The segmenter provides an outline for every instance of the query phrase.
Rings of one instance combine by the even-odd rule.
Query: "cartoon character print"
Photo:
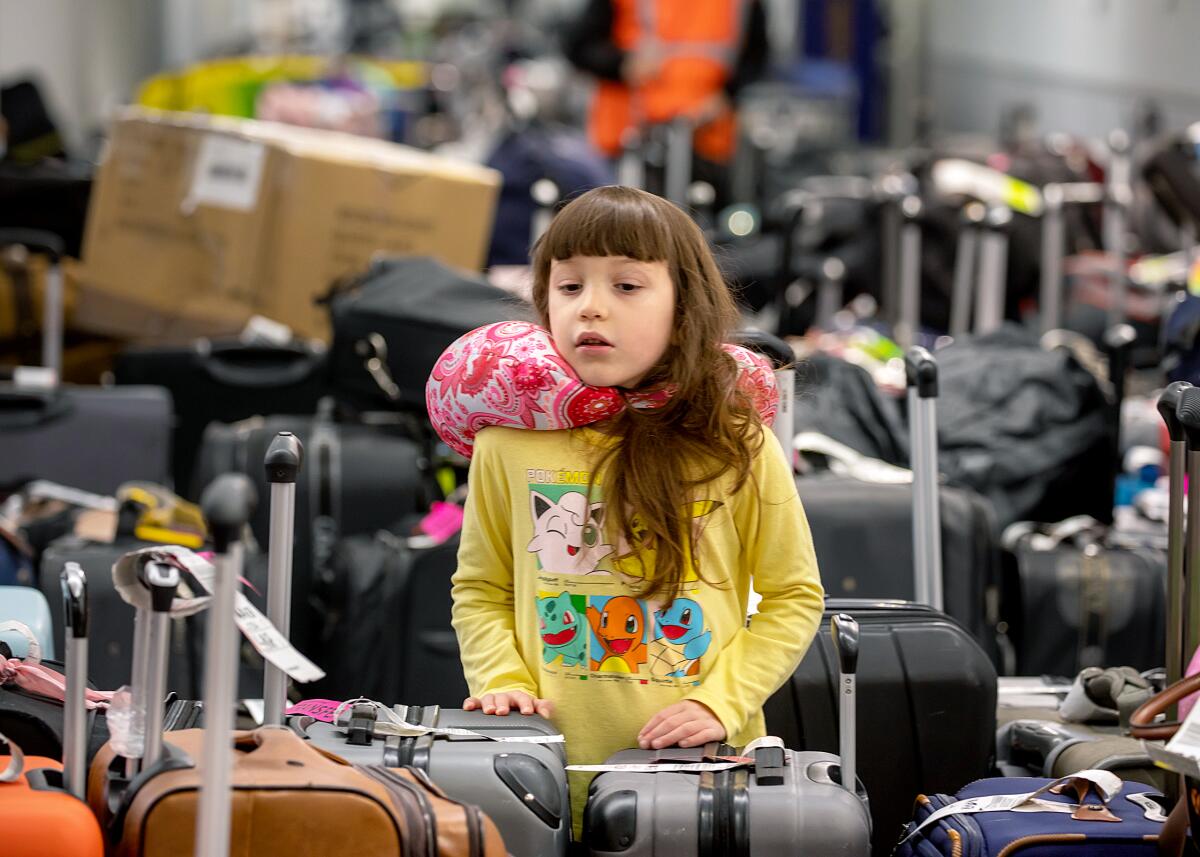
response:
[[[528,552],[537,554],[542,569],[548,573],[581,575],[595,572],[599,563],[612,552],[613,546],[601,542],[604,503],[594,502],[589,505],[585,493],[576,491],[565,492],[557,502],[538,491],[530,488],[531,512],[534,524],[534,535],[527,547]]]
[[[646,570],[653,569],[654,544],[647,541],[647,531],[635,515],[633,522],[634,539],[631,545],[623,536],[619,538],[616,548],[617,555],[612,562],[614,568],[624,575],[634,578],[643,578]],[[712,519],[712,515],[724,505],[721,501],[711,500],[691,502],[688,506],[688,512],[692,523],[695,539],[698,544],[705,528]],[[682,583],[689,583],[699,580],[696,564],[689,553],[685,553],[686,568]]]
[[[647,660],[647,640],[646,614],[641,603],[630,596],[616,596],[609,598],[592,598],[588,608],[588,618],[592,633],[591,669],[598,672],[638,673]]]
[[[540,622],[540,633],[543,646],[543,662],[549,664],[561,656],[563,666],[588,666],[588,642],[587,633],[583,624],[583,609],[586,601],[583,596],[572,596],[567,591],[560,594],[537,598],[537,610]]]
[[[652,674],[657,676],[682,677],[698,675],[700,669],[700,660],[709,648],[712,640],[711,631],[705,630],[703,610],[697,602],[689,598],[676,598],[667,608],[654,611],[657,633],[649,647]]]

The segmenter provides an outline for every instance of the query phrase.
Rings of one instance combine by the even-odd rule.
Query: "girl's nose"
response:
[[[580,317],[586,319],[602,318],[607,312],[602,290],[598,288],[586,288],[578,305]]]

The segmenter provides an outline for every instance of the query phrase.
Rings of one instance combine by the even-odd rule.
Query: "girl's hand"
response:
[[[691,700],[684,700],[664,708],[652,717],[638,735],[638,744],[641,749],[660,749],[676,745],[682,748],[699,746],[712,741],[724,741],[727,731],[711,710],[701,703]]]
[[[538,714],[547,719],[553,717],[554,707],[550,700],[537,698],[521,691],[503,692],[505,693],[485,694],[482,698],[468,697],[463,704],[463,709],[468,711],[480,709],[486,714],[506,715],[513,709],[524,715]]]

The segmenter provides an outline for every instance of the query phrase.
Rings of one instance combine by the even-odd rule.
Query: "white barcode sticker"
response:
[[[199,205],[205,205],[243,211],[253,210],[257,202],[266,151],[264,144],[236,139],[211,133],[203,139],[198,150],[192,185],[183,205],[186,214]]]

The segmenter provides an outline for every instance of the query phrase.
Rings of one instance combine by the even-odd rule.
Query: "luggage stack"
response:
[[[1200,128],[1095,139],[1027,130],[965,139],[923,128],[919,145],[881,149],[852,142],[852,97],[800,104],[795,73],[731,96],[746,118],[731,165],[698,155],[713,126],[694,115],[636,119],[615,158],[592,147],[558,56],[519,27],[439,23],[418,66],[359,55],[405,26],[374,3],[346,3],[355,56],[316,72],[302,57],[212,61],[153,80],[112,122],[100,164],[44,159],[30,169],[1,155],[0,236],[0,853],[102,855],[316,853],[579,857],[804,854],[880,857],[1200,854],[1200,733],[1189,713],[1200,678]],[[425,407],[425,379],[450,342],[493,321],[530,320],[528,250],[572,195],[616,181],[652,191],[685,208],[708,239],[743,311],[738,342],[771,358],[790,402],[772,426],[793,466],[827,597],[816,640],[763,708],[768,735],[749,744],[621,751],[586,768],[596,775],[581,797],[555,718],[464,709],[468,689],[450,613],[470,464],[437,438]]]

